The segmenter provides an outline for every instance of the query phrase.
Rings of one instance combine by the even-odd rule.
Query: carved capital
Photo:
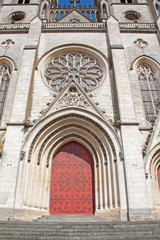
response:
[[[119,156],[121,161],[124,161],[124,154],[121,150],[121,152],[119,152]]]
[[[25,151],[21,151],[20,156],[20,161],[24,161],[23,160],[25,156]]]

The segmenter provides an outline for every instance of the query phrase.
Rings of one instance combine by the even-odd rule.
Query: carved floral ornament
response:
[[[48,86],[52,88],[54,90],[58,92],[60,92],[67,84],[73,80],[87,92],[94,90],[95,88],[99,86],[102,81],[103,75],[103,71],[100,65],[97,60],[93,57],[86,54],[81,53],[77,52],[69,52],[69,53],[62,55],[60,55],[51,59],[46,66],[44,72],[45,80]]]
[[[7,40],[1,43],[1,45],[4,49],[8,49],[9,48],[15,44],[15,42],[10,39],[7,39]]]
[[[138,40],[134,41],[134,45],[140,48],[143,48],[147,46],[149,44],[147,42],[142,39],[136,39]]]
[[[83,95],[79,92],[75,84],[73,83],[72,83],[69,88],[68,90],[62,98],[60,99],[59,100],[56,105],[56,109],[63,108],[69,106],[77,106],[85,108],[89,106]]]
[[[80,21],[81,20],[77,18],[73,18],[69,20],[69,22],[74,23],[79,23]]]

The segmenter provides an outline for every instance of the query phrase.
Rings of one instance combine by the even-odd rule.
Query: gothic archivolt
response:
[[[19,179],[19,183],[24,185],[24,201],[22,204],[26,207],[30,207],[41,208],[48,211],[49,203],[50,175],[52,158],[57,149],[67,142],[72,141],[77,141],[86,147],[92,155],[94,160],[95,184],[96,194],[95,192],[96,204],[96,211],[103,211],[109,209],[115,209],[120,208],[120,203],[123,209],[126,203],[120,198],[126,194],[119,195],[125,190],[123,162],[120,158],[121,146],[120,140],[110,125],[107,126],[104,120],[94,114],[87,113],[86,110],[81,111],[70,108],[72,109],[60,110],[55,114],[52,114],[44,119],[36,126],[34,128],[28,136],[23,147],[23,151],[26,153],[20,165],[20,175],[23,169],[27,169],[22,179]],[[34,182],[34,185],[30,186]]]
[[[156,144],[158,145],[156,146],[152,149],[147,157],[146,162],[146,175],[148,186],[149,197],[150,196],[152,196],[151,200],[150,198],[151,206],[152,207],[160,207],[160,187],[159,183],[160,183],[159,177],[160,161],[160,144]]]

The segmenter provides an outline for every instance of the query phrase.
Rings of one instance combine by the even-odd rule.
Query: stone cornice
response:
[[[105,23],[83,23],[79,22],[81,23],[43,23],[42,26],[42,32],[70,32],[75,31],[86,32],[105,32],[106,28]],[[119,23],[120,32],[149,32],[154,33],[152,32],[157,32],[156,24],[154,23]],[[9,24],[0,24],[0,33],[2,34],[5,32],[9,33],[13,32],[28,33],[30,27],[30,23],[16,24],[17,23],[13,24],[7,23]]]
[[[99,31],[101,32],[106,31],[105,23],[43,23],[42,28],[42,32],[56,32],[79,31],[97,31],[95,32]]]
[[[23,6],[29,6],[27,5],[31,6],[36,5],[34,6],[39,6],[39,4],[37,3],[30,3],[28,4],[23,5],[25,4],[20,5]],[[2,3],[2,6],[17,6],[17,4],[8,4]]]
[[[11,24],[7,23],[9,24],[0,24],[0,34],[3,34],[4,32],[7,33],[5,32],[9,33],[8,32],[10,33],[15,32],[28,33],[30,25],[30,23],[18,24],[14,23],[16,24]]]
[[[154,23],[119,23],[119,27],[121,32],[157,32],[156,24]]]

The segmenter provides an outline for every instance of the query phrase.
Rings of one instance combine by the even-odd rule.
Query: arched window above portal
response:
[[[7,64],[3,63],[4,64],[0,64],[0,119],[2,118],[2,114],[4,106],[7,93],[9,83],[11,75],[11,70],[9,66]]]
[[[134,83],[136,87],[136,92],[139,96],[139,104],[137,109],[139,109],[137,113],[140,118],[140,119],[145,122],[142,124],[147,124],[147,126],[149,122],[149,125],[154,123],[157,117],[158,110],[160,105],[159,106],[160,100],[160,65],[157,61],[157,60],[145,55],[143,55],[135,60],[132,64],[131,67],[131,71],[133,68],[135,76],[135,81]],[[138,39],[139,41],[140,42],[135,41],[135,44],[141,44],[136,46],[142,47],[146,46],[147,42],[142,39]],[[136,100],[135,102],[135,106],[137,106]]]
[[[14,99],[15,89],[16,89],[17,77],[17,67],[15,63],[10,58],[6,57],[0,57],[0,119],[1,127],[5,127],[7,122],[9,122],[9,120],[12,108],[13,102],[11,99]]]
[[[142,63],[138,66],[137,71],[138,79],[141,95],[143,103],[144,110],[146,118],[147,121],[152,123],[153,121],[154,123],[157,114],[160,102],[160,86],[158,82],[157,75],[155,69],[146,63]]]

